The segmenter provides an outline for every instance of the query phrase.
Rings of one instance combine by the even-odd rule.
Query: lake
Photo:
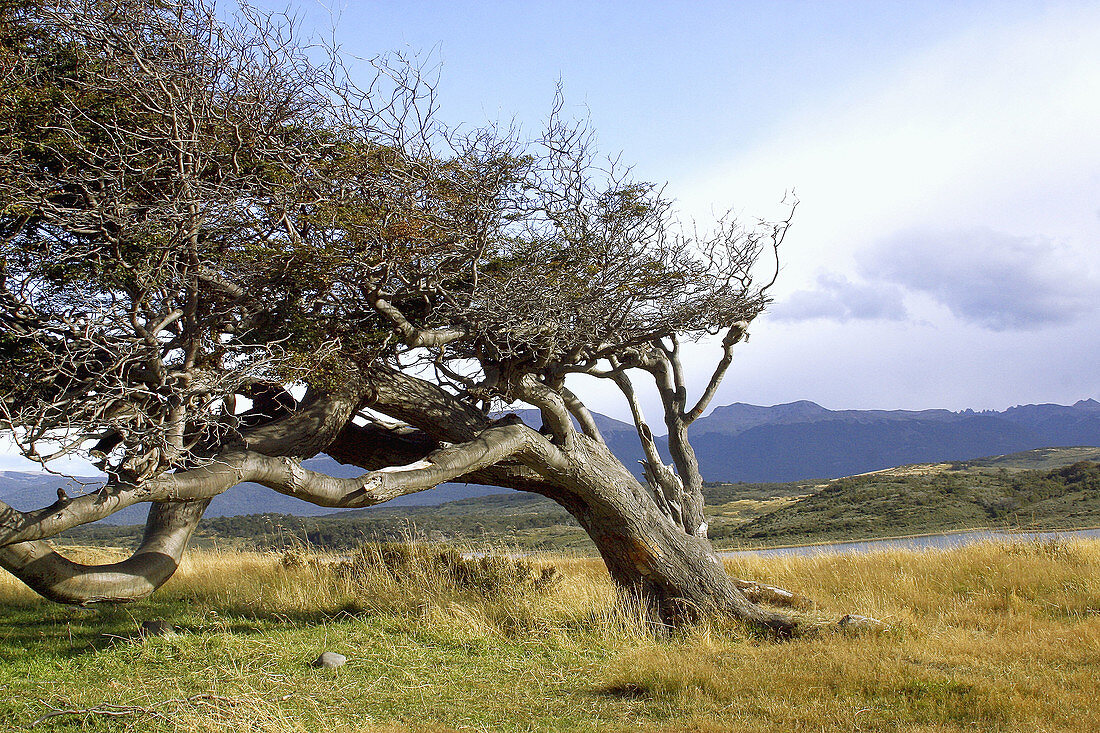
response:
[[[897,538],[867,540],[785,547],[744,550],[724,550],[717,553],[723,557],[733,557],[746,554],[762,555],[766,556],[852,553],[899,549],[921,550],[946,549],[983,541],[1042,541],[1077,538],[1100,538],[1100,528],[1076,530],[1025,531],[980,530]]]

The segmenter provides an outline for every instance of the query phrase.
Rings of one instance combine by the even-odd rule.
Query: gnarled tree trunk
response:
[[[597,437],[574,432],[568,441],[552,441],[538,431],[507,419],[494,423],[435,385],[398,372],[373,375],[371,405],[377,410],[408,422],[438,441],[457,442],[482,433],[494,425],[510,423],[524,432],[524,446],[511,453],[509,460],[460,476],[462,480],[487,483],[542,494],[562,505],[591,537],[616,584],[628,597],[645,604],[661,621],[673,625],[710,613],[725,613],[785,635],[795,631],[794,619],[751,602],[740,591],[705,537],[688,531],[660,508],[652,488],[641,484]],[[376,464],[358,459],[351,447],[359,442],[347,433],[328,452],[342,460],[369,468]]]
[[[641,484],[597,437],[574,431],[567,438],[547,436],[512,416],[494,421],[436,385],[400,371],[375,371],[365,380],[350,373],[342,392],[314,396],[296,411],[250,431],[241,443],[218,454],[208,464],[133,485],[115,482],[94,495],[61,498],[45,511],[24,513],[9,509],[0,538],[0,564],[47,598],[66,603],[136,600],[151,593],[171,576],[209,499],[243,481],[254,481],[322,506],[346,507],[368,506],[452,480],[486,483],[542,494],[562,505],[589,534],[624,597],[642,605],[663,623],[674,625],[712,613],[726,613],[783,635],[795,631],[794,620],[749,601],[727,574],[707,540],[671,517],[652,487]],[[133,557],[119,563],[90,567],[65,560],[41,538],[139,501],[152,501],[146,535]],[[324,450],[340,460],[368,469],[360,478],[340,479],[320,475],[301,467],[301,460]],[[362,405],[405,421],[406,425],[357,425],[352,418]],[[572,430],[571,422],[558,420],[559,429]]]
[[[795,622],[788,617],[749,601],[736,586],[707,540],[687,532],[658,509],[649,490],[638,482],[604,446],[589,443],[570,463],[574,470],[560,481],[564,495],[554,497],[577,519],[595,544],[616,584],[632,598],[646,604],[664,623],[675,625],[714,613],[725,613],[783,634],[794,632]]]

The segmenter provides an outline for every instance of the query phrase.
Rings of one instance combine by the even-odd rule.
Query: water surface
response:
[[[1036,531],[981,530],[898,538],[878,539],[798,546],[744,550],[725,550],[718,552],[721,557],[732,557],[748,554],[768,556],[856,553],[897,549],[919,550],[946,549],[984,541],[1044,541],[1077,538],[1100,538],[1100,527],[1091,529]]]

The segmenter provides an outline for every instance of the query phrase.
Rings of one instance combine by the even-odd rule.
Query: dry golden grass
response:
[[[565,579],[548,590],[487,594],[459,587],[432,565],[400,578],[382,571],[341,573],[333,563],[310,561],[287,568],[278,556],[239,552],[193,551],[174,579],[150,603],[128,607],[127,615],[72,616],[35,601],[13,579],[0,579],[0,599],[16,622],[19,608],[48,617],[31,636],[0,648],[9,672],[0,682],[17,696],[5,721],[24,725],[52,704],[81,709],[130,702],[157,714],[128,716],[122,727],[90,712],[66,730],[333,731],[470,730],[849,731],[1097,731],[1100,723],[1100,541],[976,545],[942,552],[893,551],[861,555],[764,558],[743,556],[727,563],[733,574],[785,587],[818,600],[808,617],[834,620],[849,612],[875,616],[890,624],[888,631],[850,636],[830,631],[780,643],[733,624],[716,622],[664,635],[617,610],[614,591],[599,561],[573,558],[536,558],[556,566]],[[182,631],[177,638],[98,645],[74,655],[74,624],[126,626],[154,613],[170,618]],[[323,647],[345,652],[351,661],[333,674],[310,670],[305,663]],[[124,681],[92,688],[78,681],[92,671]]]
[[[977,545],[943,552],[894,551],[860,555],[773,558],[745,557],[728,563],[732,573],[784,586],[819,600],[822,614],[836,616],[851,611],[870,614],[891,624],[889,631],[867,637],[827,634],[781,644],[753,641],[733,644],[707,633],[695,634],[681,644],[652,644],[626,652],[609,665],[606,687],[624,694],[668,700],[677,709],[692,709],[697,730],[951,730],[1100,731],[1100,544],[1092,541]]]

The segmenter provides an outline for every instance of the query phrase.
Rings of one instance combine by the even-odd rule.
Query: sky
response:
[[[533,137],[544,123],[560,82],[569,115],[590,120],[602,151],[632,163],[638,179],[665,182],[683,217],[702,226],[727,210],[747,221],[780,215],[785,192],[794,190],[800,202],[783,250],[773,306],[754,323],[713,404],[740,402],[768,405],[807,399],[834,409],[1002,409],[1018,404],[1100,398],[1100,4],[1093,2],[645,2],[349,2],[257,2],[259,7],[293,14],[305,32],[334,36],[344,52],[364,60],[386,53],[410,54],[438,75],[440,118],[451,125],[515,124]],[[690,383],[700,390],[719,352],[712,343],[686,347]],[[593,409],[621,418],[628,414],[618,398],[596,385],[576,385]]]

